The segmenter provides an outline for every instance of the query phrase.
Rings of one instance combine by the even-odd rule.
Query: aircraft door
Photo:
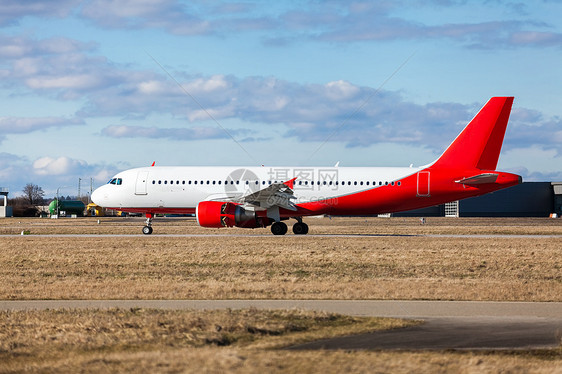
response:
[[[430,172],[428,171],[420,171],[417,175],[417,196],[420,197],[429,197],[430,195]]]
[[[138,195],[146,195],[147,193],[147,188],[148,176],[149,172],[147,171],[141,171],[139,172],[138,173],[135,188],[135,194]]]

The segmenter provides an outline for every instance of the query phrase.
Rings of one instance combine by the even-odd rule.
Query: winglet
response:
[[[291,189],[295,188],[294,187],[294,183],[297,178],[296,176],[295,178],[293,178],[283,183],[283,184],[287,186]]]
[[[155,165],[155,161],[154,160],[151,166],[152,167],[156,166]]]

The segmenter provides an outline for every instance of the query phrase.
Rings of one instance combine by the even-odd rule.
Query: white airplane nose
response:
[[[105,200],[103,194],[102,187],[100,187],[93,191],[91,195],[91,198],[94,203],[99,206],[103,206],[104,200]]]

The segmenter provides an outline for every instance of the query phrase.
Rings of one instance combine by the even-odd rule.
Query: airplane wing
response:
[[[282,183],[274,183],[261,190],[236,198],[234,201],[238,203],[264,209],[277,206],[289,210],[296,211],[297,207],[292,200],[296,199],[292,187],[296,178],[294,178],[289,181]]]
[[[458,183],[472,185],[486,184],[491,183],[495,183],[498,177],[498,174],[492,173],[483,173],[478,175],[462,179],[454,182]]]

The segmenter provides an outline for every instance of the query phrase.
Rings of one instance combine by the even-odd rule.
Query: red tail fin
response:
[[[465,168],[475,168],[483,170],[495,170],[496,168],[514,97],[493,97],[486,104],[458,136],[437,161],[432,166],[442,167]]]

